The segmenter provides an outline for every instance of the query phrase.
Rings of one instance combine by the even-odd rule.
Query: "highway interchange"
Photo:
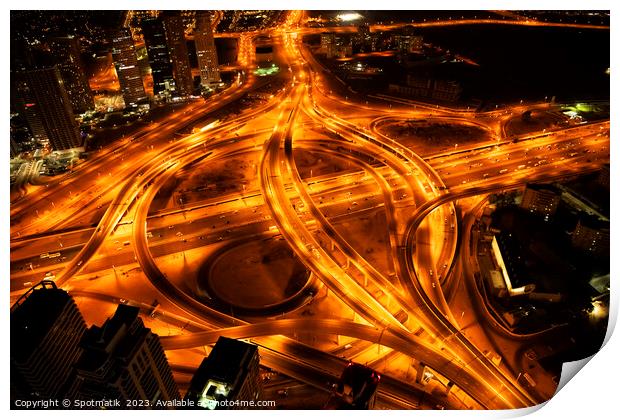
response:
[[[285,26],[264,31],[272,39],[275,57],[286,85],[266,100],[235,115],[206,124],[205,117],[265,85],[265,79],[255,76],[252,35],[243,34],[239,55],[245,71],[232,86],[205,101],[193,101],[93,155],[71,173],[57,177],[47,185],[28,186],[27,193],[11,204],[11,300],[51,272],[58,285],[87,300],[106,302],[130,301],[149,311],[148,300],[120,293],[118,270],[138,268],[143,282],[164,309],[161,316],[172,325],[192,325],[180,334],[159,334],[170,359],[178,349],[193,349],[214,343],[219,335],[248,339],[260,346],[262,365],[327,392],[347,360],[294,339],[296,334],[307,332],[355,338],[363,348],[382,345],[415,360],[419,370],[427,367],[445,379],[446,393],[431,392],[422,384],[385,374],[379,389],[380,405],[391,408],[518,408],[538,404],[550,396],[519,381],[518,354],[533,336],[519,336],[494,323],[483,310],[470,311],[477,326],[465,328],[463,316],[451,309],[453,298],[482,308],[469,261],[462,257],[476,212],[488,194],[518,188],[528,182],[556,180],[596,170],[609,161],[609,121],[573,126],[508,139],[504,125],[527,109],[553,110],[550,103],[523,104],[486,113],[376,98],[362,98],[350,92],[344,98],[343,87],[309,54],[300,35],[318,29],[298,27],[302,12],[291,12]],[[261,240],[265,237],[283,238],[301,261],[331,294],[357,315],[353,319],[285,317],[249,321],[215,310],[167,275],[160,258],[235,240]],[[150,214],[152,202],[165,183],[196,166],[249,154],[256,157],[256,181],[245,190]],[[420,156],[379,130],[387,121],[411,119],[446,121],[481,127],[490,134],[486,141],[430,156]],[[340,232],[336,222],[375,212],[384,213],[389,237],[387,272],[374,267]],[[300,149],[353,163],[352,170],[304,179],[295,156]],[[114,271],[115,282],[103,273]],[[498,364],[492,354],[504,360]]]

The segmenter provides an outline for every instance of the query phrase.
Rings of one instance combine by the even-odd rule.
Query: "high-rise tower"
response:
[[[181,398],[158,336],[145,327],[139,316],[139,308],[120,304],[116,311],[101,327],[93,326],[85,332],[81,345],[84,351],[74,367],[74,375],[66,394],[66,398],[87,400],[96,399],[117,399],[121,401],[121,406],[125,407],[127,400],[148,400],[153,407],[157,401],[168,401]]]
[[[83,113],[94,108],[94,103],[93,96],[90,89],[83,62],[80,53],[80,47],[79,38],[72,36],[53,38],[50,43],[50,49],[55,59],[72,107],[74,113]]]
[[[151,68],[153,80],[153,91],[155,95],[164,92],[174,90],[173,68],[169,54],[166,39],[166,35],[162,19],[158,18],[143,19],[141,23],[142,31],[146,46],[149,64]]]
[[[189,59],[188,49],[185,38],[185,26],[183,18],[180,14],[168,14],[164,16],[164,26],[166,34],[168,49],[172,63],[173,73],[178,96],[187,96],[193,94],[193,81]]]
[[[20,400],[40,400],[52,398],[62,398],[62,387],[70,376],[72,364],[78,359],[82,351],[79,344],[86,329],[86,324],[73,299],[66,291],[58,289],[52,281],[43,281],[31,289],[15,303],[11,309],[10,322],[10,356],[11,370],[10,375],[11,401]]]
[[[16,71],[13,75],[13,79],[16,98],[20,105],[20,112],[23,113],[32,131],[33,136],[38,140],[48,140],[54,150],[63,150],[81,146],[81,138],[68,95],[59,71],[56,66],[52,66]]]
[[[196,12],[196,23],[194,32],[198,64],[200,72],[201,84],[204,87],[208,87],[215,83],[219,83],[221,81],[217,57],[217,53],[214,40],[211,19],[211,13],[204,11]]]
[[[204,359],[192,379],[188,390],[185,399],[196,403],[196,408],[216,409],[221,401],[257,401],[262,395],[262,384],[259,371],[260,358],[257,346],[249,343],[220,336],[208,357]],[[251,406],[240,406],[239,408],[251,408]]]
[[[117,32],[112,40],[112,50],[113,58],[122,93],[126,107],[133,106],[148,100],[140,73],[134,45],[131,33],[129,29],[124,28]]]

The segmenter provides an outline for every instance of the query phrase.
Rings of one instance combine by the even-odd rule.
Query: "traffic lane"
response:
[[[65,249],[84,244],[96,229],[96,227],[89,227],[77,228],[76,230],[68,232],[47,232],[26,241],[15,241],[11,242],[10,258],[12,262],[19,264],[20,260],[23,260],[39,254],[54,252],[61,252]]]
[[[559,139],[552,136],[545,142],[538,141],[534,142],[529,141],[507,146],[497,146],[464,155],[457,153],[452,156],[444,156],[440,159],[432,159],[433,167],[440,173],[447,175],[454,171],[466,172],[476,168],[484,167],[489,169],[489,174],[496,170],[501,170],[507,165],[518,162],[529,167],[539,166],[541,161],[552,158],[563,160],[583,155],[589,154],[586,160],[592,156],[599,158],[609,152],[609,137],[602,138],[595,134],[582,135],[582,133],[576,133],[574,137]]]
[[[213,111],[218,108],[240,99],[245,92],[256,87],[252,84],[248,84],[238,91],[240,92],[234,94],[223,92],[222,97],[214,98],[217,100],[209,102],[209,110]],[[81,176],[71,182],[71,185],[79,183],[90,177],[83,176],[97,169],[95,168],[87,168],[85,172],[80,172]],[[143,148],[148,151],[146,152],[151,154],[155,152],[154,148],[154,144],[144,144],[147,142],[139,142],[134,146]],[[176,120],[177,125],[181,123],[185,124],[196,119],[195,115],[190,115]],[[163,132],[155,132],[155,140],[162,140],[169,141],[169,136],[165,136]],[[113,159],[109,159],[108,165],[112,165],[108,172],[111,174],[113,168],[116,168],[117,162]],[[59,185],[67,184],[67,179],[59,181]],[[144,160],[144,159],[148,160],[149,156],[141,156],[140,159]],[[260,80],[259,83],[254,84],[258,86],[262,83],[267,83],[263,80]],[[134,153],[132,156],[133,159],[138,159],[138,155]],[[88,189],[81,187],[79,191],[87,191]],[[204,115],[198,113],[199,117],[197,118],[204,118]],[[139,164],[135,164],[130,167],[141,166]],[[113,154],[119,153],[119,150],[115,150]],[[124,155],[120,157],[124,160]],[[140,164],[144,166],[144,161]],[[28,207],[32,208],[34,204]]]
[[[38,195],[34,202],[30,201],[21,205],[14,205],[11,212],[12,216],[16,215],[26,207],[31,208],[39,202],[61,194],[61,189],[72,188],[82,191],[86,191],[82,183],[94,178],[95,173],[101,173],[116,172],[118,168],[117,155],[121,153],[129,155],[136,159],[140,159],[135,153],[144,150],[150,151],[156,142],[168,141],[171,135],[181,127],[190,122],[199,115],[201,119],[204,111],[214,108],[214,103],[205,102],[202,107],[191,106],[190,110],[194,113],[178,118],[168,118],[164,121],[152,122],[148,127],[139,130],[134,134],[121,141],[113,143],[114,149],[97,152],[93,159],[88,160],[74,171],[48,183],[44,193]]]
[[[277,235],[278,230],[273,228],[273,223],[270,216],[263,216],[263,211],[252,212],[249,208],[244,213],[226,215],[225,221],[220,217],[224,215],[210,216],[201,220],[186,219],[184,223],[158,228],[149,229],[147,234],[150,238],[149,247],[154,256],[158,257],[191,250],[196,248],[243,238],[247,239]],[[24,283],[41,281],[46,272],[60,272],[65,266],[65,261],[72,260],[85,243],[81,243],[72,247],[66,247],[57,251],[62,255],[52,258],[41,258],[37,255],[12,263],[11,291],[22,290]],[[82,271],[85,276],[116,267],[135,264],[135,253],[130,245],[131,233],[120,236],[112,236],[107,241],[108,251],[104,257],[97,258],[87,263]],[[340,201],[330,202],[323,206],[331,219],[335,222],[352,218],[362,217],[383,207],[381,200],[360,200],[360,205],[351,210],[348,201],[352,198],[345,194]],[[28,267],[32,262],[34,271]],[[116,238],[112,244],[112,238]]]
[[[485,164],[484,168],[478,170],[470,171],[472,177],[476,177],[480,175],[480,172],[485,172],[481,175],[487,175],[488,177],[488,172],[486,172],[488,165],[484,160],[487,154],[485,154],[480,156],[477,160],[467,160],[470,170],[472,166],[474,167],[481,166]],[[533,164],[532,159],[525,163],[526,156],[519,160],[515,161],[519,157],[514,154],[520,152],[518,151],[523,151],[524,147],[527,151],[526,143],[520,143],[516,145],[513,145],[511,149],[505,149],[504,152],[507,153],[512,153],[508,150],[512,150],[515,163],[526,164],[526,163]],[[569,138],[562,141],[564,143],[570,144],[573,142],[578,142],[584,146],[580,149],[584,149],[587,147],[594,146],[594,143],[590,142],[586,143],[575,138]],[[458,163],[454,163],[451,165],[447,164],[439,166],[437,171],[441,172],[443,167],[445,172],[449,174],[450,173],[444,168],[457,166]],[[596,127],[592,128],[590,127],[586,127],[588,130],[598,134],[597,132],[601,129],[598,125],[596,126],[600,128],[597,130]],[[559,149],[564,147],[562,145],[552,146],[558,149],[558,153],[561,155],[563,153]],[[605,141],[594,135],[594,141],[596,142]],[[501,170],[499,166],[507,166],[505,165],[496,165],[495,169]],[[463,181],[467,182],[469,179],[462,179],[461,182]],[[507,165],[512,165],[511,162],[507,162]],[[553,143],[546,142],[548,146]],[[445,158],[439,162],[445,162]],[[472,156],[465,156],[464,159]],[[494,154],[493,150],[491,150],[491,154]],[[535,149],[539,149],[542,147],[540,146]],[[602,150],[603,155],[605,152],[605,150]],[[570,153],[576,153],[571,151]],[[502,153],[500,156],[504,155]],[[582,134],[581,132],[578,134]],[[600,156],[595,156],[598,157]],[[532,165],[527,165],[530,166]]]
[[[412,355],[443,375],[448,377],[460,387],[468,392],[478,396],[481,401],[495,401],[497,397],[484,383],[480,383],[479,379],[464,370],[461,363],[448,361],[442,354],[421,344],[415,339],[406,339],[399,333],[395,334],[390,328],[384,329],[343,320],[287,319],[229,328],[219,331],[211,331],[180,336],[162,337],[162,345],[165,349],[186,348],[196,347],[213,342],[222,334],[239,339],[255,337],[264,335],[287,334],[291,335],[296,331],[306,331],[314,333],[332,334],[340,334],[354,337],[381,344],[408,355]],[[340,370],[333,365],[342,360],[331,356],[327,365],[325,354],[309,347],[293,348],[284,345],[280,350],[270,345],[271,350],[281,351],[294,356],[308,363],[322,363],[325,369]],[[382,381],[381,387],[389,383],[389,381]],[[498,406],[505,406],[497,401]]]
[[[345,193],[341,192],[342,196],[339,198],[336,193],[343,189],[346,189],[347,186],[337,185],[338,181],[338,178],[335,186],[331,186],[334,180],[332,177],[327,179],[329,185],[328,186],[329,188],[325,191],[321,191],[320,193],[333,192],[333,194],[331,197],[332,202],[338,198],[343,201],[343,204],[338,208],[331,210],[331,206],[324,206],[330,209],[328,212],[326,209],[326,213],[330,213],[334,215],[342,214],[346,216],[346,214],[344,211],[344,203],[348,198],[349,202],[349,205],[346,210],[350,213],[356,213],[355,207],[358,205],[356,200],[354,201],[356,198],[363,204],[357,209],[362,211],[367,204],[372,206],[374,199],[379,197],[371,196],[369,197],[365,191],[364,192],[365,186],[357,182],[356,181],[355,192],[360,191],[359,196],[351,195],[352,191]],[[217,225],[224,224],[224,222],[220,220],[209,220],[206,224],[211,224],[212,228]],[[162,229],[158,232],[156,232],[157,236],[161,237],[166,235],[166,231]],[[126,238],[122,236],[115,240],[115,244],[119,244],[120,240],[124,240]],[[330,199],[330,197],[319,196],[322,200],[324,197],[326,201]],[[220,215],[219,218],[225,218],[225,215]],[[259,215],[262,214],[262,210],[257,212]],[[165,219],[159,217],[160,222]],[[120,250],[121,246],[117,247],[117,251]],[[187,215],[183,214],[183,218],[185,219]],[[198,227],[199,223],[193,226]],[[256,212],[256,207],[252,210]],[[188,223],[192,223],[191,218]],[[230,222],[228,219],[226,225]],[[73,253],[69,256],[72,256],[76,253]],[[249,209],[245,211],[249,213]],[[237,209],[233,213],[238,211]],[[239,224],[236,221],[235,224]],[[228,236],[227,234],[222,236]],[[151,236],[153,233],[151,231]],[[37,261],[37,266],[39,263]],[[36,278],[36,275],[33,277]],[[351,205],[350,203],[354,203]]]

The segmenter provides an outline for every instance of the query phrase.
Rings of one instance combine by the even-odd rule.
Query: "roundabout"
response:
[[[233,242],[221,248],[203,262],[198,272],[197,287],[197,296],[209,305],[224,312],[233,312],[237,315],[256,316],[268,316],[291,311],[301,306],[319,290],[309,272],[284,241],[276,240],[268,237],[261,240]]]

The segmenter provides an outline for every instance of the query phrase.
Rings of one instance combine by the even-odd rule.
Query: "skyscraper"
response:
[[[15,303],[11,309],[10,322],[11,403],[17,399],[28,400],[39,400],[62,397],[62,387],[70,376],[72,364],[78,359],[81,353],[79,342],[86,329],[86,325],[72,297],[65,291],[57,288],[52,281],[43,281],[31,289]]]
[[[180,398],[179,392],[158,337],[145,327],[139,316],[139,308],[120,304],[113,317],[109,318],[101,327],[93,326],[87,330],[81,342],[83,352],[80,358],[74,366],[74,373],[67,391],[66,397],[72,399],[119,399],[124,407],[127,400],[149,400],[152,406],[158,401],[168,401]]]
[[[59,71],[56,66],[16,71],[13,76],[15,95],[20,105],[20,113],[23,113],[32,131],[34,138],[38,140],[48,140],[54,150],[63,150],[81,146],[81,139],[71,106],[69,98]]]
[[[196,403],[196,408],[214,409],[218,407],[218,401],[256,401],[260,398],[262,391],[261,379],[259,373],[259,356],[257,346],[241,341],[220,336],[208,357],[204,359],[192,379],[185,398]],[[250,408],[239,405],[231,408]]]
[[[117,32],[112,41],[113,46],[112,50],[113,58],[122,93],[126,107],[133,106],[148,100],[144,88],[143,82],[141,77],[132,36],[129,29],[124,28]]]
[[[180,14],[176,13],[164,16],[164,24],[169,54],[172,62],[173,72],[177,94],[179,96],[187,96],[193,94],[193,81],[187,46],[185,38],[185,26],[183,18]]]
[[[150,18],[148,19],[143,19],[141,23],[143,36],[145,41],[149,63],[152,72],[153,80],[153,90],[155,95],[167,91],[174,90],[174,83],[172,65],[168,51],[164,26],[161,18]]]
[[[208,87],[214,83],[218,83],[221,81],[217,57],[217,53],[214,40],[210,13],[205,11],[196,12],[196,25],[194,30],[196,50],[198,60],[198,64],[200,72],[201,84],[204,87]]]
[[[74,113],[83,113],[94,108],[94,101],[85,72],[84,65],[80,55],[80,48],[79,39],[72,36],[55,38],[50,43],[50,49],[55,58]]]

